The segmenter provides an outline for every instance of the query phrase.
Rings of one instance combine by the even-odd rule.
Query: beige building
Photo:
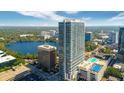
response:
[[[38,61],[39,65],[45,69],[45,70],[50,71],[55,69],[56,63],[56,56],[57,58],[56,53],[56,47],[48,45],[42,45],[38,46]]]
[[[91,58],[89,58],[89,59],[78,66],[79,71],[78,75],[78,79],[80,79],[88,81],[100,81],[102,78],[107,67],[107,62],[104,60],[93,57]]]

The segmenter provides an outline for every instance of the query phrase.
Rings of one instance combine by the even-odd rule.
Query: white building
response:
[[[45,37],[43,38],[46,39],[50,39],[48,38],[53,37],[57,35],[57,34],[56,30],[52,30],[48,31],[41,31],[41,36]]]
[[[0,55],[4,53],[4,52],[0,50]]]
[[[104,33],[102,29],[101,33],[98,34],[100,39],[106,39],[110,37],[105,33]]]
[[[2,37],[0,37],[0,40],[6,40]]]
[[[56,30],[51,30],[49,31],[51,35],[51,36],[55,36],[56,34]]]
[[[41,31],[41,36],[45,37],[43,38],[45,39],[49,39],[51,37],[51,33],[48,31]]]
[[[31,37],[35,35],[32,34],[21,34],[20,37]]]
[[[123,61],[116,60],[115,64],[112,66],[115,68],[123,72],[124,72],[124,65]]]
[[[6,53],[0,50],[0,58],[5,55],[6,55]]]
[[[94,42],[102,43],[104,41],[101,39],[94,39]]]
[[[8,65],[11,64],[16,61],[16,58],[10,55],[6,55],[6,53],[0,50],[0,66]]]

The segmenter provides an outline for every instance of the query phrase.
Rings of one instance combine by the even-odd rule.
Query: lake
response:
[[[41,45],[46,44],[43,42],[14,42],[16,43],[11,43],[6,46],[7,48],[16,52],[23,55],[30,54],[37,54],[38,51],[37,48],[40,44]],[[55,42],[47,42],[47,44],[57,47],[57,43]]]

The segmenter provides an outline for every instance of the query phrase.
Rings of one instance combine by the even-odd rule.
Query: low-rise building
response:
[[[4,52],[0,50],[0,57],[2,57],[4,53]]]
[[[35,35],[32,34],[21,34],[20,37],[31,37]]]
[[[0,66],[10,65],[11,64],[16,61],[16,58],[10,55],[6,55],[6,53],[0,50]]]
[[[120,81],[121,79],[116,77],[110,76],[109,75],[108,81]]]
[[[97,35],[99,35],[99,39],[106,39],[110,37],[105,33],[104,34],[103,30]]]
[[[55,31],[57,30],[51,30],[49,31],[51,35],[51,36],[55,36],[57,32]]]
[[[94,39],[93,43],[94,42],[96,42],[100,44],[103,43],[103,39]]]
[[[3,57],[0,57],[0,66],[10,65],[17,60],[16,59],[16,58],[10,55],[7,55]]]
[[[77,76],[78,80],[94,81],[100,81],[102,78],[107,67],[107,63],[106,60],[99,59],[94,57],[90,58],[86,61],[82,63],[78,66],[78,75]]]
[[[48,39],[52,37],[50,31],[42,31],[41,34],[41,36],[45,37],[44,38],[44,39]]]
[[[3,54],[4,53],[1,49],[0,52],[0,54]]]
[[[0,37],[0,40],[5,40],[4,37]]]
[[[116,60],[115,65],[114,63],[113,67],[121,71],[122,72],[124,72],[124,62],[119,60]]]

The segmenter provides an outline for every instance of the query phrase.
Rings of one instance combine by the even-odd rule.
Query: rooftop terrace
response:
[[[93,57],[91,58],[90,59],[89,57],[88,62],[93,63],[95,63],[99,60],[97,58]]]
[[[0,58],[0,63],[2,63],[14,60],[17,59],[15,57],[8,55]]]
[[[104,60],[99,59],[94,57],[91,57],[93,58],[89,58],[86,62],[85,60],[81,65],[80,63],[79,68],[83,70],[97,72],[97,73],[103,68],[101,67],[106,66],[106,61]]]

